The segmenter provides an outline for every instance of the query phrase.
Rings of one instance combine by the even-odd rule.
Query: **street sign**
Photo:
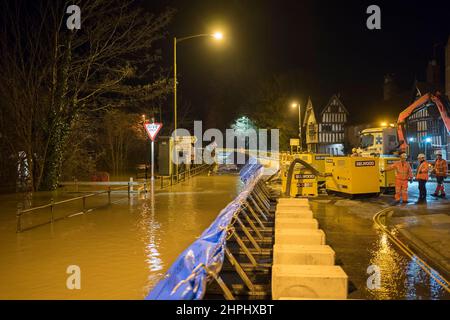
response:
[[[292,139],[291,137],[290,142],[290,146],[299,146],[300,144],[300,139]]]
[[[154,189],[154,183],[153,185],[154,179],[154,141],[157,135],[158,134],[162,127],[162,123],[150,122],[146,122],[145,121],[144,126],[151,141],[151,180],[152,184],[151,189],[153,193]]]
[[[149,122],[145,122],[144,126],[150,139],[153,141],[155,141],[154,140],[161,129],[162,127],[162,123],[158,123],[154,122],[153,123]]]

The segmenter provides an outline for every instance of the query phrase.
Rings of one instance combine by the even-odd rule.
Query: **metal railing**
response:
[[[205,170],[211,167],[211,165],[207,164],[203,164],[201,165],[200,165],[178,173],[178,175],[166,176],[158,176],[156,177],[160,179],[160,188],[162,189],[176,184],[187,180],[188,178],[193,177],[199,174]],[[166,185],[165,182],[169,182]]]
[[[108,186],[108,190],[97,192],[92,193],[85,195],[55,202],[52,198],[49,204],[39,206],[26,209],[18,209],[16,215],[17,221],[16,232],[18,233],[48,224],[52,224],[56,221],[71,217],[77,215],[86,213],[94,209],[88,209],[86,204],[86,200],[94,197],[107,194],[107,205],[111,205],[111,194],[113,191],[126,190],[128,191],[128,197],[130,197],[131,189],[131,183],[127,183],[129,184],[126,186],[115,188],[111,188],[111,186]],[[50,220],[34,225],[23,228],[22,224],[22,219],[24,215],[36,214],[39,211],[41,211],[45,209],[50,209]],[[82,207],[82,211],[74,213],[70,213],[56,218],[55,215],[55,207],[70,203],[76,202],[81,200]]]

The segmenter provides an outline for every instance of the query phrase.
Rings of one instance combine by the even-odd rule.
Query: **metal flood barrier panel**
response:
[[[203,298],[205,294],[208,281],[212,278],[219,282],[221,281],[219,274],[223,264],[226,252],[226,243],[228,235],[228,227],[231,223],[236,212],[239,211],[249,195],[262,176],[263,168],[255,159],[250,159],[249,163],[244,166],[240,172],[240,178],[246,184],[238,196],[221,211],[215,221],[203,232],[201,236],[184,251],[171,266],[164,276],[150,292],[145,299],[148,300],[199,300]]]

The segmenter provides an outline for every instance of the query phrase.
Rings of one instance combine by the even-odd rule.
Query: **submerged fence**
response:
[[[201,236],[182,253],[173,264],[162,279],[147,296],[145,300],[198,300],[204,297],[206,290],[206,285],[211,278],[215,279],[222,288],[226,294],[228,290],[226,286],[218,276],[222,268],[226,252],[226,243],[228,235],[228,230],[233,218],[240,210],[255,186],[262,177],[263,167],[252,158],[248,164],[241,169],[240,176],[245,185],[239,195],[220,212],[216,220],[203,232]],[[228,294],[232,297],[231,292]]]

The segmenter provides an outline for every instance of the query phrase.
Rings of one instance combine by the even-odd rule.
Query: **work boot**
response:
[[[432,193],[434,194],[432,194],[430,195],[434,197],[438,197],[440,196],[436,193]]]
[[[440,198],[445,199],[446,198],[446,194],[442,194],[441,193]]]
[[[416,203],[417,204],[421,204],[426,202],[426,198],[419,198]]]
[[[396,200],[392,202],[391,205],[391,206],[395,206],[400,204],[400,200]]]

